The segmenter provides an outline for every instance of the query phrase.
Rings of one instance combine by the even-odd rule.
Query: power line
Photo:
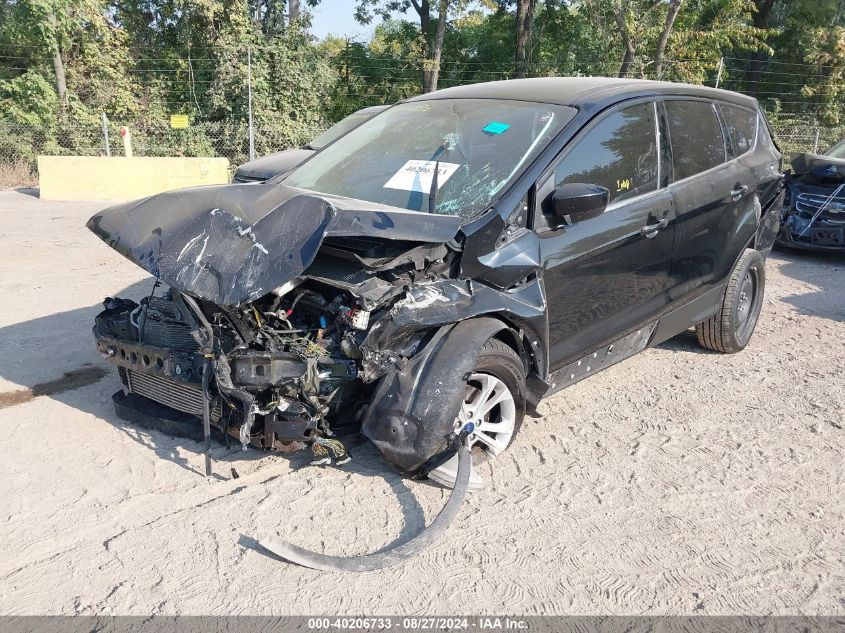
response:
[[[794,62],[783,62],[770,59],[766,60],[762,60],[753,58],[748,58],[730,57],[726,56],[725,59],[729,60],[751,62],[766,65],[783,65],[803,67],[810,67],[829,66],[831,65],[802,63]]]

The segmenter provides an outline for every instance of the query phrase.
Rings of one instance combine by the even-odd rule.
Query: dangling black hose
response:
[[[263,547],[280,557],[303,566],[324,571],[343,572],[358,572],[369,571],[393,566],[411,558],[435,541],[448,527],[454,519],[466,495],[471,471],[471,456],[462,433],[460,448],[458,448],[458,465],[455,485],[445,506],[430,525],[412,539],[396,547],[384,551],[360,556],[348,557],[331,556],[309,551],[284,541],[277,536],[272,536],[260,542]]]
[[[205,469],[206,478],[211,476],[212,472],[211,455],[210,457],[211,445],[211,416],[210,405],[211,397],[209,391],[210,382],[212,371],[211,358],[211,354],[205,353],[203,359],[202,382],[203,406],[204,453]]]

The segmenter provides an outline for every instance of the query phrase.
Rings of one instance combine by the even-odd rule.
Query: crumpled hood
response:
[[[238,305],[258,298],[299,275],[311,264],[325,237],[366,236],[421,242],[446,242],[455,237],[462,223],[459,217],[427,214],[397,209],[363,201],[319,194],[278,184],[238,184],[201,187],[174,191],[111,207],[93,216],[87,224],[88,228],[121,254],[174,288],[220,305]]]

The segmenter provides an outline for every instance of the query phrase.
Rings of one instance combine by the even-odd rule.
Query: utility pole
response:
[[[719,88],[720,83],[724,67],[724,57],[721,57],[720,59],[715,86],[715,88]]]
[[[254,135],[253,121],[252,100],[252,84],[251,61],[251,45],[248,48],[248,127],[249,149],[249,156],[250,160],[255,160]]]
[[[106,154],[109,158],[111,155],[110,144],[108,132],[108,121],[105,112],[102,112],[102,128],[104,136],[105,142],[105,146]]]

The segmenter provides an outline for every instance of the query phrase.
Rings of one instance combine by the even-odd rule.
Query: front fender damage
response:
[[[362,344],[364,380],[374,380],[399,364],[403,355],[409,356],[416,352],[413,346],[413,336],[424,331],[482,316],[497,314],[508,317],[508,322],[522,325],[529,330],[534,330],[528,323],[545,319],[546,298],[542,284],[536,278],[510,291],[501,291],[470,280],[455,280],[451,279],[416,283],[408,287],[404,298],[396,302],[385,316],[374,324]]]
[[[483,318],[443,327],[435,335],[424,350],[408,361],[402,369],[395,368],[381,379],[363,421],[362,432],[379,450],[388,461],[407,473],[414,473],[430,458],[446,450],[455,438],[455,423],[468,376],[477,359],[481,347],[486,340],[506,327],[503,322],[493,318]]]
[[[406,473],[416,473],[432,458],[447,450],[455,436],[455,422],[467,381],[482,346],[489,338],[509,327],[504,320],[484,315],[504,313],[525,320],[542,317],[546,308],[541,284],[534,281],[510,293],[500,291],[469,281],[444,280],[412,286],[404,299],[394,305],[388,318],[372,331],[362,347],[366,361],[364,371],[383,374],[377,386],[363,420],[362,433],[372,441],[387,460]],[[404,359],[392,349],[391,341],[407,341],[411,334],[424,328],[438,328],[412,357]]]

